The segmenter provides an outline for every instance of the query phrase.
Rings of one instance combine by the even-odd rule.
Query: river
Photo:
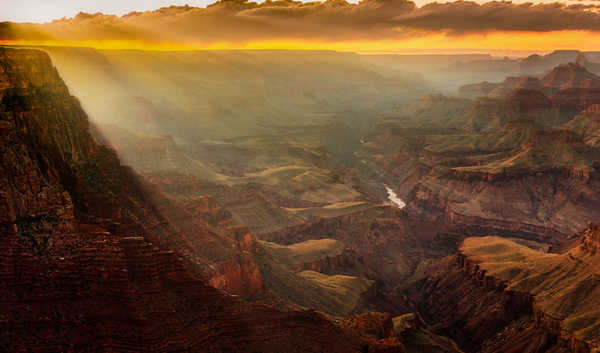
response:
[[[388,194],[388,199],[393,203],[396,205],[401,209],[405,207],[406,205],[406,203],[401,199],[400,199],[394,191],[386,185],[384,185],[385,188]]]

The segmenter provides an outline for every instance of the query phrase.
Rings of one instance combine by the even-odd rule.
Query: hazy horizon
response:
[[[199,49],[303,49],[363,52],[384,52],[401,51],[414,53],[428,50],[489,53],[546,53],[554,50],[577,49],[584,51],[600,50],[600,16],[597,4],[571,1],[553,2],[474,2],[470,1],[434,2],[399,0],[330,1],[318,2],[271,1],[259,3],[233,0],[192,2],[155,0],[148,3],[108,1],[101,5],[87,1],[81,2],[64,1],[54,2],[27,1],[0,8],[0,38],[0,44],[14,44],[88,47],[100,49],[188,50]]]

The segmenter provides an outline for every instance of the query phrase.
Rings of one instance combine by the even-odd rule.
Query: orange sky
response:
[[[244,43],[219,42],[210,44],[176,43],[165,42],[155,43],[138,40],[85,40],[81,41],[59,40],[14,40],[0,41],[4,44],[14,45],[73,46],[101,49],[177,50],[196,50],[200,49],[213,50],[238,49],[279,49],[302,50],[328,50],[366,52],[386,52],[401,51],[405,53],[420,53],[428,49],[440,49],[439,52],[460,52],[462,48],[466,52],[500,52],[504,50],[528,52],[544,52],[563,49],[576,49],[584,51],[600,51],[600,33],[585,31],[553,31],[551,32],[497,32],[485,34],[475,34],[456,36],[445,35],[441,33],[399,40],[349,41],[325,41],[288,39],[249,41]]]
[[[6,44],[80,46],[108,49],[188,50],[193,49],[311,49],[366,52],[411,51],[419,52],[426,49],[478,51],[501,51],[546,52],[559,49],[600,50],[600,15],[595,5],[567,5],[563,3],[539,3],[519,4],[507,2],[492,2],[482,3],[463,1],[430,4],[422,6],[407,0],[363,0],[357,3],[329,1],[308,3],[292,2],[287,0],[259,4],[236,0],[218,2],[208,7],[174,7],[122,16],[95,14],[81,14],[75,17],[43,24],[6,23],[0,26],[0,42]]]

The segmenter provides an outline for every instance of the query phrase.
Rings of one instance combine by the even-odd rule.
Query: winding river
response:
[[[400,199],[394,191],[386,185],[384,185],[385,188],[388,194],[388,199],[393,203],[396,205],[401,209],[405,207],[406,205],[406,203],[401,199]]]

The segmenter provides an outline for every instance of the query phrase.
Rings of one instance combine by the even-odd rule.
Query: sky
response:
[[[242,0],[200,1],[156,0],[106,0],[102,1],[80,0],[0,0],[0,20],[11,21],[0,25],[0,43],[8,44],[86,46],[105,49],[141,49],[164,50],[213,49],[327,49],[349,51],[375,51],[417,49],[453,49],[466,48],[485,50],[547,51],[562,49],[600,50],[600,1],[583,2],[579,1],[533,3],[456,1],[425,3],[406,0],[362,0],[358,2],[347,2],[343,0],[330,0],[323,2],[303,2],[288,0],[273,0],[257,4]]]
[[[154,10],[163,7],[167,7],[171,5],[177,5],[182,6],[187,4],[191,6],[204,7],[214,1],[209,0],[0,0],[0,21],[25,22],[33,22],[40,23],[47,22],[65,17],[74,17],[80,12],[94,13],[99,12],[106,14],[114,14],[120,16],[133,11],[141,11]],[[415,3],[419,6],[432,1],[428,0],[416,0]],[[526,0],[518,0],[515,2],[526,2]],[[352,0],[348,2],[358,2],[358,0]],[[546,3],[551,1],[544,0]]]
[[[110,14],[122,15],[132,11],[137,11],[152,10],[173,5],[205,6],[211,2],[210,0],[195,1],[191,0],[184,1],[178,0],[0,0],[0,21],[27,22],[47,22],[64,17],[73,17],[80,12],[94,13],[99,12]]]

